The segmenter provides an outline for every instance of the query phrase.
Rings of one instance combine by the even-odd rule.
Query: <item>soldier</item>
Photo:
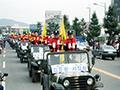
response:
[[[61,50],[62,45],[62,41],[60,37],[59,36],[59,31],[54,31],[53,34],[53,38],[50,39],[50,45],[49,43],[51,52],[57,52]]]
[[[77,49],[76,39],[75,39],[73,35],[73,31],[69,31],[67,32],[68,36],[64,42],[64,47],[65,51],[72,51]]]

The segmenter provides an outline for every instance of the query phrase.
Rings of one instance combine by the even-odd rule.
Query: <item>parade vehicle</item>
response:
[[[5,80],[8,75],[8,73],[4,73],[0,72],[0,90],[5,90]]]
[[[89,56],[87,52],[82,50],[78,50],[80,51],[63,52],[53,52],[47,53],[46,60],[44,60],[44,71],[42,79],[43,83],[42,82],[43,88],[43,90],[96,90],[103,86],[102,82],[100,80],[100,75],[96,74],[97,75],[92,75],[91,72],[93,65],[94,67],[95,61],[94,57],[90,58],[92,59],[91,62]]]
[[[22,41],[20,44],[20,54],[19,52],[20,61],[21,63],[29,61],[28,60],[29,52],[28,45],[29,47],[29,43],[26,41]]]
[[[45,50],[49,50],[49,47],[46,45],[47,46],[43,45],[35,45],[31,46],[31,51],[28,61],[28,67],[29,73],[29,77],[31,77],[33,83],[34,82],[40,81],[40,76],[42,68],[42,66],[41,65],[44,58],[43,59],[43,54]]]
[[[0,55],[2,52],[2,46],[0,44]]]
[[[0,53],[1,55],[3,48],[4,50],[4,39],[2,38],[0,38]]]

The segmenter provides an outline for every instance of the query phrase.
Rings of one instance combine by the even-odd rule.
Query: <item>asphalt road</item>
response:
[[[4,72],[8,72],[9,76],[7,77],[6,84],[6,90],[42,90],[41,87],[40,83],[32,83],[30,78],[28,76],[27,65],[25,64],[21,64],[19,59],[18,59],[16,55],[15,50],[12,50],[9,46],[8,44],[5,51],[1,56],[0,54],[0,70]],[[94,74],[97,73],[101,75],[101,78],[104,85],[104,87],[99,90],[120,90],[120,58],[116,58],[116,60],[115,61],[109,60],[104,60],[96,59],[96,62],[94,70],[92,71]],[[5,56],[4,54],[5,52]]]
[[[21,64],[19,58],[18,59],[15,51],[16,50],[12,50],[9,46],[8,44],[5,51],[6,51],[6,52],[5,56],[6,55],[4,58],[4,54],[0,55],[0,68],[2,72],[7,72],[9,74],[6,80],[6,90],[42,90],[41,87],[40,83],[32,83],[32,82],[28,75],[27,64],[23,63],[25,64]]]

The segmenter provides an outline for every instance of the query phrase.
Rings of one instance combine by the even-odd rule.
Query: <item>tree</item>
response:
[[[53,22],[49,22],[48,25],[47,31],[51,32],[59,29],[59,25]]]
[[[80,23],[79,19],[75,17],[75,19],[73,21],[72,29],[75,30],[76,36],[79,36],[80,34]]]
[[[39,35],[42,31],[42,28],[41,30],[42,26],[40,22],[37,22],[37,26],[38,32]]]
[[[100,28],[99,22],[97,18],[95,11],[92,16],[91,21],[89,27],[89,31],[87,33],[87,38],[88,42],[94,41],[95,37],[98,37],[100,34],[101,26]]]
[[[80,22],[80,34],[84,36],[86,33],[87,26],[85,21],[83,17]]]
[[[64,20],[65,30],[69,30],[70,28],[70,23],[67,16],[65,15],[63,16]]]
[[[117,16],[115,8],[112,6],[110,6],[108,12],[107,12],[105,17],[104,18],[104,24],[103,25],[105,29],[106,27],[106,29],[105,33],[109,34],[109,35],[108,39],[111,40],[115,38],[115,35],[118,35],[120,32],[117,28],[118,24],[117,20]]]

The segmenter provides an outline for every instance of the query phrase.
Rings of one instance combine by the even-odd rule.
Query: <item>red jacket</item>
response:
[[[75,38],[69,39],[71,38],[67,38],[64,42],[64,46],[65,46],[67,51],[71,51],[76,49],[76,39]]]
[[[51,52],[56,52],[61,50],[62,41],[60,37],[56,38],[51,38],[50,41],[50,45],[49,43],[50,47]]]
[[[43,45],[51,44],[50,43],[50,38],[51,40],[50,36],[47,36],[43,38]]]

